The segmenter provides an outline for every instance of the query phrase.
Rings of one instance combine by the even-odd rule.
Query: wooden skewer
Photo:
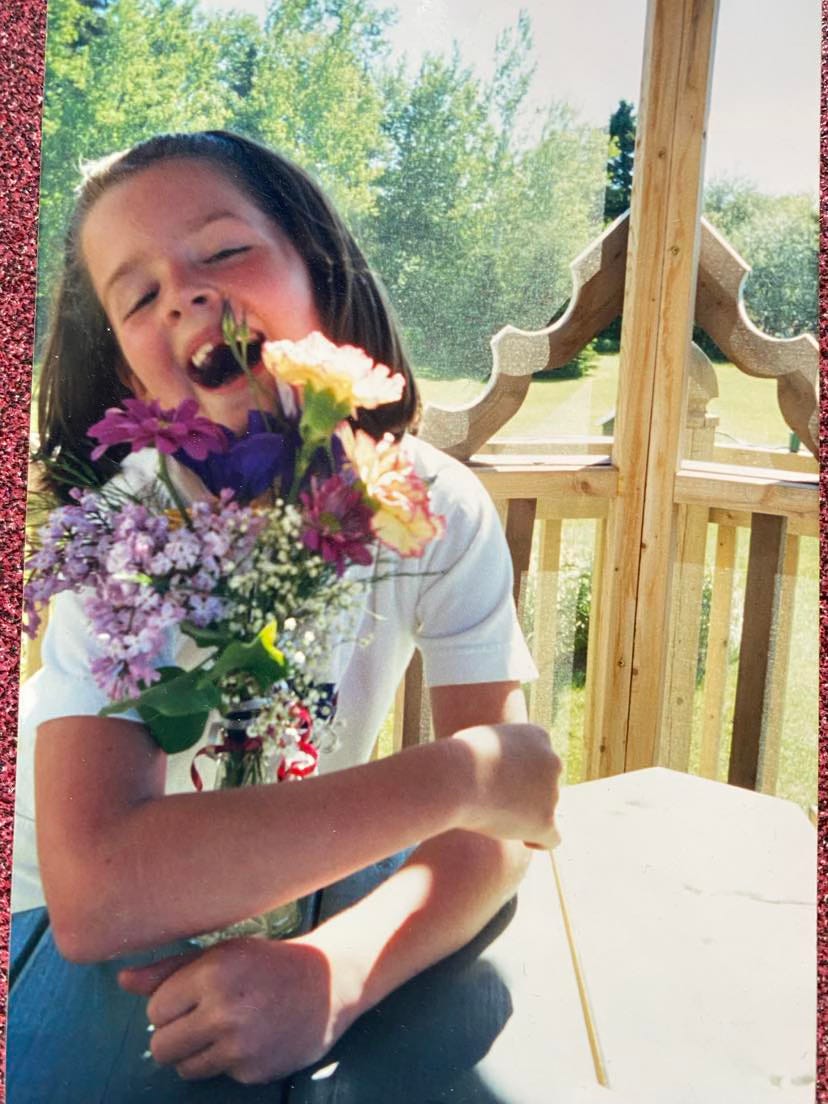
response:
[[[571,923],[562,888],[561,880],[553,851],[549,851],[564,925],[569,947],[591,1053],[597,1081],[601,1086],[609,1087],[606,1071],[601,1053],[594,1017],[590,1005],[584,977],[576,947]]]

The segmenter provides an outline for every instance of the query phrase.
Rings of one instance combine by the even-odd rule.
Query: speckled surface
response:
[[[821,1104],[828,1102],[828,1035],[825,1028],[828,997],[828,849],[826,830],[828,819],[828,734],[825,729],[828,722],[828,548],[824,539],[821,543],[820,570],[820,667],[819,818],[818,881],[818,1046],[817,1097]],[[822,0],[822,68],[820,146],[820,200],[821,222],[820,279],[820,347],[821,389],[820,456],[821,466],[820,489],[820,532],[824,535],[828,510],[828,443],[825,436],[828,423],[828,389],[826,385],[826,365],[828,361],[828,0]]]
[[[2,0],[0,27],[0,894],[3,906],[0,916],[0,1009],[5,1009],[8,941],[8,895],[10,876],[19,643],[22,535],[29,412],[30,368],[34,326],[37,202],[46,0]],[[828,552],[823,546],[820,597],[821,625],[820,753],[819,946],[820,951],[818,1101],[828,1103],[825,1012],[828,999],[828,940],[826,902],[828,895],[828,846],[824,840],[828,810],[825,789],[828,772],[828,746],[825,729],[828,718]],[[821,163],[822,252],[820,266],[820,342],[824,375],[828,346],[828,132],[826,80],[828,65],[828,0],[823,0]],[[823,525],[828,511],[828,474],[822,470],[820,512]],[[822,387],[822,426],[828,425],[828,395]],[[822,431],[823,470],[828,463],[828,446]]]
[[[0,921],[0,1004],[4,1041],[8,944],[8,898],[10,882],[15,744],[19,659],[19,621],[22,545],[30,389],[30,373],[34,326],[37,213],[46,3],[42,0],[3,0],[0,21],[0,842],[0,898],[3,906]],[[0,1073],[3,1096],[6,1078]]]

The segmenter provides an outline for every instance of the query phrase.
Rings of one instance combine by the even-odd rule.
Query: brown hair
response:
[[[81,254],[79,239],[84,220],[100,196],[111,187],[150,166],[176,157],[205,161],[217,167],[283,230],[307,266],[322,327],[329,339],[362,347],[370,356],[405,377],[406,385],[401,401],[362,413],[357,424],[377,438],[387,431],[397,436],[415,424],[420,409],[417,389],[388,299],[347,227],[313,179],[290,160],[252,140],[223,130],[156,136],[89,166],[66,234],[62,269],[55,295],[40,380],[38,408],[41,455],[46,459],[69,456],[88,463],[92,445],[85,432],[111,406],[119,405],[131,394],[118,375],[123,356],[95,292]],[[111,474],[128,449],[123,445],[92,466],[102,478]],[[63,498],[65,493],[47,473],[44,479]]]

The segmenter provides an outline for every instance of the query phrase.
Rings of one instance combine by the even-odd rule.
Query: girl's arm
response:
[[[383,760],[294,784],[281,784],[197,794],[163,796],[165,759],[142,726],[114,718],[70,717],[44,723],[39,727],[36,751],[36,799],[41,872],[55,938],[63,954],[77,961],[98,960],[220,927],[293,899],[412,844],[455,828],[468,828],[499,837],[548,842],[551,835],[557,763],[544,732],[528,725],[471,728],[450,740],[415,748]]]
[[[415,974],[464,945],[476,935],[514,893],[528,865],[530,853],[520,841],[489,838],[473,831],[449,831],[423,843],[398,872],[371,894],[306,937],[308,942],[324,951],[331,961],[347,960],[360,979],[357,1003],[351,1010],[355,1018]],[[433,726],[438,739],[479,723],[523,723],[527,719],[525,700],[518,682],[436,687],[431,692]],[[557,780],[561,765],[557,761],[553,783],[553,804],[557,799]]]
[[[130,990],[151,997],[147,1015],[156,1026],[151,1045],[156,1061],[174,1065],[184,1078],[204,1078],[224,1073],[243,1081],[263,1081],[286,1075],[320,1058],[355,1019],[403,982],[470,940],[513,893],[525,869],[529,853],[521,843],[499,841],[467,830],[448,831],[423,843],[402,868],[368,896],[306,936],[286,941],[237,940],[214,948],[192,961],[167,960],[142,969],[121,972],[120,983]],[[432,712],[438,736],[486,717],[491,721],[519,722],[525,719],[524,699],[517,682],[439,688],[432,691]],[[554,795],[560,765],[557,759],[552,784]]]

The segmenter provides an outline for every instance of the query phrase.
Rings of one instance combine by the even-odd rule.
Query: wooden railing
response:
[[[771,793],[776,792],[783,733],[785,695],[790,669],[794,596],[801,540],[818,536],[818,492],[815,472],[740,468],[715,462],[685,461],[674,479],[676,546],[671,608],[665,630],[669,635],[669,655],[662,722],[654,762],[684,771],[690,767],[695,702],[703,698],[697,769],[700,774]],[[563,648],[557,623],[567,522],[593,520],[591,567],[594,583],[591,596],[583,730],[574,737],[582,741],[580,780],[601,776],[602,766],[594,715],[597,634],[602,589],[597,583],[605,568],[606,522],[609,506],[618,489],[619,474],[606,455],[524,456],[497,451],[476,455],[469,464],[493,498],[506,530],[515,576],[515,600],[541,677],[526,689],[531,719],[552,729],[556,742],[566,750],[566,735],[553,713],[555,658]],[[416,657],[397,696],[393,745],[400,748],[430,738],[428,704],[419,661]],[[739,530],[750,534],[740,643],[733,639],[736,550]],[[703,682],[697,687],[705,571],[711,577]],[[739,653],[735,708],[726,715],[725,696],[728,673],[737,644]],[[729,760],[720,768],[720,751],[731,730]]]

